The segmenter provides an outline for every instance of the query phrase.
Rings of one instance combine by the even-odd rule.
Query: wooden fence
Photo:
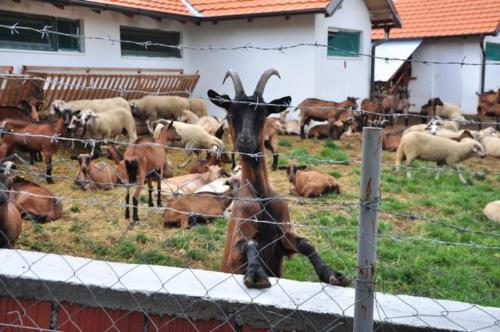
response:
[[[61,99],[66,101],[84,99],[100,99],[120,96],[126,99],[136,99],[149,94],[186,96],[193,91],[199,79],[199,73],[187,75],[179,71],[152,70],[140,71],[136,69],[110,68],[94,68],[94,71],[103,71],[107,69],[108,73],[95,73],[88,68],[81,68],[81,72],[75,74],[77,67],[68,67],[65,73],[65,67],[38,67],[24,66],[23,75],[41,78],[45,81],[22,79],[16,79],[0,78],[0,105],[16,105],[22,100],[27,98],[35,90],[33,84],[40,85],[44,92],[44,98],[46,105],[57,99]],[[158,74],[145,74],[142,72],[154,72]]]

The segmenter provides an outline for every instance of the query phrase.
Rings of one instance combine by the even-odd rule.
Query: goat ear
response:
[[[296,167],[298,168],[296,169],[301,170],[305,170],[307,167],[307,165],[300,165]]]
[[[76,156],[70,156],[70,159],[73,160],[78,160],[78,157]]]
[[[221,124],[219,128],[218,128],[214,134],[214,136],[220,139],[222,139],[222,138],[224,134],[224,124]]]
[[[172,119],[168,126],[168,128],[172,128],[174,123],[174,119],[173,121]]]
[[[216,92],[215,91],[210,89],[211,90],[208,90],[207,94],[211,102],[217,106],[218,106],[227,110],[231,104],[231,100],[229,96],[227,95],[221,95]]]
[[[290,166],[278,166],[278,169],[281,170],[285,170]]]
[[[290,96],[286,96],[272,101],[269,103],[273,106],[268,106],[267,111],[268,109],[268,114],[277,113],[279,113],[285,111],[289,106],[291,102],[291,98]]]

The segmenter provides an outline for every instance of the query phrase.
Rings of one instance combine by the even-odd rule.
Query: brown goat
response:
[[[264,123],[263,135],[264,139],[264,147],[272,153],[273,157],[272,170],[274,171],[278,169],[279,155],[277,149],[278,144],[277,143],[278,135],[282,129],[281,122],[279,118],[267,118]]]
[[[20,234],[22,229],[22,219],[20,213],[11,200],[9,193],[12,189],[12,178],[5,174],[0,174],[0,248],[4,248],[13,249]]]
[[[37,184],[20,177],[15,177],[13,180],[12,190],[17,192],[13,196],[16,206],[21,214],[22,218],[38,222],[42,222],[53,221],[62,218],[63,212],[63,207],[62,202],[55,197],[49,190]]]
[[[15,133],[8,133],[3,136],[3,142],[0,146],[0,160],[9,155],[15,150],[27,152],[41,152],[46,165],[45,178],[49,184],[54,183],[52,176],[52,157],[57,151],[60,143],[55,136],[62,135],[66,132],[66,125],[71,122],[72,115],[70,111],[66,110],[62,112],[56,111],[58,119],[53,123],[36,123],[19,120],[7,120],[3,121],[1,127],[14,132]]]
[[[104,162],[100,162],[96,163],[92,161],[92,156],[89,154],[81,154],[77,157],[72,156],[71,159],[78,160],[80,166],[80,170],[77,176],[75,183],[85,190],[94,190],[96,189],[111,190],[117,182],[117,175],[114,169],[108,164]]]
[[[226,110],[233,145],[240,154],[241,174],[241,186],[234,200],[234,205],[228,225],[221,270],[225,272],[244,274],[244,284],[250,288],[270,288],[269,276],[281,277],[283,270],[283,258],[298,253],[305,255],[312,263],[321,281],[337,285],[346,285],[350,282],[344,275],[333,270],[325,264],[311,243],[305,238],[299,236],[293,232],[287,202],[271,188],[267,173],[267,166],[264,158],[255,158],[253,154],[262,154],[264,150],[264,140],[263,131],[265,119],[271,114],[281,112],[287,109],[291,101],[289,96],[274,100],[268,104],[264,103],[263,94],[266,83],[274,75],[280,76],[276,70],[270,68],[260,77],[253,95],[247,97],[238,74],[233,70],[228,71],[225,78],[231,77],[236,91],[235,98],[231,99],[228,95],[221,95],[210,89],[207,95],[214,104]]]
[[[479,121],[478,126],[479,124],[479,129],[482,129],[482,122],[484,122],[486,116],[494,116],[496,121],[496,129],[500,131],[500,102],[498,103],[490,104],[485,102],[481,102],[483,103],[480,103],[477,109]]]
[[[198,160],[191,168],[189,172],[191,174],[198,174],[207,172],[210,166],[220,165],[220,160],[219,156],[215,153],[209,153],[207,159],[203,160]]]
[[[340,186],[334,181],[333,177],[314,171],[303,171],[307,166],[298,166],[294,164],[285,167],[289,182],[292,183],[291,194],[309,198],[318,197],[328,193],[333,193],[340,194]]]
[[[400,143],[402,134],[402,131],[394,132],[387,131],[386,129],[383,129],[382,136],[382,149],[386,151],[388,151],[395,152],[397,149]]]
[[[377,99],[370,99],[366,98],[361,102],[362,118],[362,122],[363,126],[369,125],[373,125],[376,119],[383,111],[382,103]]]
[[[169,201],[163,217],[165,227],[172,226],[177,226],[181,228],[188,228],[190,225],[200,223],[207,223],[223,215],[224,211],[228,208],[232,201],[234,192],[232,187],[223,194],[207,192],[198,193],[192,196],[182,196]]]
[[[135,144],[129,144],[124,154],[124,162],[129,183],[135,183],[136,187],[133,198],[133,220],[132,224],[139,223],[138,208],[138,199],[141,189],[147,179],[149,195],[148,205],[153,207],[152,192],[152,174],[155,174],[154,178],[157,182],[157,206],[161,206],[161,181],[163,177],[163,170],[166,163],[166,154],[164,146],[170,141],[179,141],[181,138],[177,133],[172,120],[169,125],[163,127],[160,132],[158,139],[145,138],[137,140]],[[125,218],[129,219],[130,214],[129,207],[130,187],[127,187],[126,199]]]
[[[436,106],[442,106],[444,105],[440,98],[430,98],[426,104],[422,105],[420,113],[422,116],[422,120],[421,118],[422,123],[424,123],[428,121],[433,117],[435,116],[436,112]]]
[[[327,101],[314,98],[308,98],[301,102],[297,107],[300,111],[300,125],[301,137],[305,139],[305,134],[304,127],[312,120],[321,121],[325,121],[331,118],[339,119],[337,118],[345,109],[357,110],[357,98],[349,97],[347,99],[341,102]]]

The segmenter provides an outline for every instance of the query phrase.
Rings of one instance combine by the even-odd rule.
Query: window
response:
[[[75,38],[57,35],[53,34],[49,34],[42,38],[39,32],[27,30],[19,30],[19,34],[13,33],[8,29],[0,29],[0,48],[27,49],[33,50],[54,51],[62,50],[67,51],[81,51],[81,44],[79,39]],[[50,26],[52,31],[56,31],[64,33],[78,34],[80,30],[80,26],[79,21],[52,17],[48,16],[32,15],[28,15],[17,12],[0,11],[0,24],[7,25],[13,25],[17,22],[19,26],[33,27],[31,28],[42,29],[46,26]]]
[[[332,30],[328,32],[328,47],[327,54],[328,56],[345,57],[359,57],[358,53],[360,52],[360,40],[361,32],[351,31],[342,31]]]
[[[486,45],[486,60],[499,61],[500,61],[500,44],[498,43],[491,43],[487,42]]]
[[[149,41],[152,43],[159,43],[176,46],[180,44],[180,33],[178,32],[157,30],[143,29],[122,26],[120,29],[120,39],[128,41],[141,42]],[[164,47],[165,46],[150,46],[146,47],[142,45],[132,44],[134,43],[121,42],[121,52],[122,56],[137,56],[160,57],[172,57],[181,58],[181,53],[180,49]]]

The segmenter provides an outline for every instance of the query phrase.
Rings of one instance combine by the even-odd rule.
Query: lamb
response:
[[[403,135],[401,142],[397,150],[395,167],[398,174],[401,162],[406,157],[406,164],[409,166],[414,159],[419,159],[436,162],[438,168],[436,176],[436,181],[439,177],[440,166],[447,165],[457,171],[461,181],[466,185],[466,182],[461,173],[457,168],[456,164],[469,158],[476,154],[482,158],[486,156],[483,146],[478,142],[469,138],[465,138],[460,143],[446,138],[433,136],[426,133],[416,132],[413,132]],[[411,178],[411,173],[408,168],[406,177]]]
[[[340,195],[340,186],[334,181],[333,177],[314,171],[302,171],[307,167],[304,165],[298,166],[292,163],[292,164],[286,167],[287,178],[292,185],[290,192],[292,195],[296,195],[304,197],[319,197],[325,194],[333,192]]]
[[[483,212],[488,219],[492,221],[494,221],[500,223],[500,200],[498,201],[494,201],[487,204],[484,209]]]
[[[81,111],[80,122],[83,129],[82,137],[87,133],[89,137],[100,140],[114,138],[121,133],[128,137],[129,142],[134,142],[137,140],[137,136],[135,122],[130,112],[123,108],[119,107],[114,107],[116,108],[109,109],[105,112],[97,113],[89,109]],[[75,125],[69,124],[68,129],[74,129]]]
[[[200,126],[174,121],[173,125],[181,139],[181,141],[173,142],[171,146],[184,148],[188,150],[188,159],[181,165],[178,167],[183,167],[189,163],[191,159],[191,154],[194,152],[199,157],[202,149],[208,150],[216,147],[221,151],[225,151],[225,146],[221,139],[211,135],[204,131]],[[159,119],[153,123],[154,131],[149,125],[148,128],[152,135],[157,138],[159,132],[166,122],[167,121]]]
[[[88,154],[81,154],[77,157],[71,157],[71,159],[78,160],[80,166],[80,170],[77,176],[75,183],[85,190],[93,190],[98,189],[107,190],[111,190],[117,182],[117,175],[112,167],[108,164],[104,162],[100,162],[96,163],[92,161],[92,156]]]
[[[141,99],[129,100],[129,104],[131,108],[133,115],[141,119],[146,120],[147,125],[148,124],[158,119],[175,120],[179,119],[182,115],[184,110],[189,110],[190,107],[188,99],[176,96],[154,96],[150,95],[142,98]]]

